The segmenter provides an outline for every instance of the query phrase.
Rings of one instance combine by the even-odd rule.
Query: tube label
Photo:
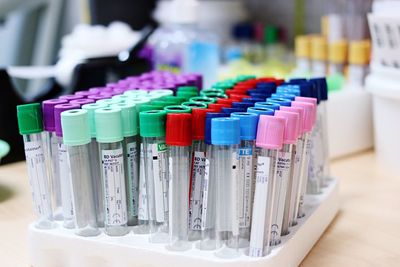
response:
[[[201,230],[202,214],[201,215],[202,209],[202,186],[203,178],[205,174],[205,153],[200,151],[194,151],[192,159],[191,180],[191,191],[190,195],[191,197],[190,202],[189,219],[189,223],[190,229],[195,230]]]
[[[71,173],[66,146],[62,144],[58,144],[58,149],[59,169],[59,173],[61,189],[61,195],[63,214],[64,219],[69,220],[73,219],[74,212],[73,207],[72,192],[72,188]]]
[[[153,175],[155,207],[155,218],[157,222],[163,222],[168,219],[168,213],[169,209],[168,204],[168,178],[167,151],[167,147],[165,143],[160,143],[156,144],[152,144],[152,157]]]
[[[144,158],[144,153],[143,144],[141,144],[140,147],[140,158],[139,179],[139,199],[138,216],[139,220],[143,220],[144,221],[149,220],[148,215],[148,201],[146,187],[145,171]]]
[[[269,172],[270,174],[270,157],[260,156],[257,159],[256,183],[254,200],[253,215],[251,230],[249,256],[254,257],[262,257],[264,250],[264,244],[269,244],[268,235],[267,214],[268,211],[267,206],[268,192],[268,188],[270,181]]]
[[[44,154],[43,148],[40,142],[36,141],[32,141],[30,142],[25,142],[24,146],[27,166],[28,168],[29,182],[30,184],[33,203],[33,208],[39,216],[43,216],[50,215],[51,213],[50,193],[48,185]]]
[[[138,194],[139,188],[138,179],[139,181],[138,174],[137,157],[137,153],[136,142],[132,142],[127,144],[127,167],[129,178],[128,180],[129,184],[129,194],[130,208],[130,212],[132,216],[137,216],[138,214],[138,208],[139,198]]]
[[[125,185],[123,151],[121,147],[117,149],[109,150],[101,150],[101,157],[102,169],[104,180],[105,186],[105,190],[106,225],[114,226],[125,225],[127,224],[127,215],[126,196]]]
[[[210,162],[209,158],[205,158],[204,178],[202,187],[203,189],[202,203],[201,210],[201,230],[204,230],[209,228],[212,226],[210,218],[207,220],[208,199],[209,186],[210,168]]]
[[[239,170],[240,174],[238,182],[238,187],[239,197],[238,201],[239,209],[238,208],[239,216],[239,228],[246,228],[250,227],[251,214],[252,202],[252,186],[254,173],[253,152],[253,148],[249,147],[239,148]]]
[[[235,237],[239,235],[239,216],[238,212],[240,207],[239,206],[239,200],[237,199],[239,195],[238,192],[239,192],[238,183],[238,177],[239,161],[238,154],[235,150],[232,154],[231,159],[232,164],[231,167],[231,175],[232,181],[233,195],[232,197],[234,208],[232,211],[232,220],[231,225],[232,229],[232,233]]]

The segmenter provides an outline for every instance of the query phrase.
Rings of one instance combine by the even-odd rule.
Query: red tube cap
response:
[[[244,98],[251,98],[251,96],[247,95],[232,94],[230,97],[230,98],[236,100],[233,102],[237,101],[235,102],[239,101],[239,102],[243,101]]]
[[[188,113],[167,113],[166,128],[166,144],[173,146],[191,146],[192,142],[192,115]]]
[[[237,101],[233,99],[227,99],[219,98],[218,100],[217,98],[217,103],[220,104],[230,105],[228,106],[231,107],[232,103]]]
[[[192,112],[192,126],[193,140],[204,140],[205,136],[205,128],[206,118],[206,114],[210,112],[215,112],[214,110],[210,109],[193,109]]]

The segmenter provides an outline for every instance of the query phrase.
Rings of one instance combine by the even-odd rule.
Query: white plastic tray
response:
[[[274,248],[269,256],[261,258],[252,258],[244,255],[234,259],[225,259],[214,257],[214,252],[197,250],[194,243],[192,249],[185,252],[172,252],[165,249],[165,245],[151,244],[147,242],[148,237],[144,235],[135,235],[131,233],[123,237],[110,237],[103,234],[96,237],[85,238],[74,235],[73,231],[65,229],[60,226],[52,230],[38,230],[31,225],[29,231],[29,247],[32,266],[37,267],[126,267],[130,266],[139,267],[150,267],[154,266],[171,267],[267,267],[282,267],[299,265],[333,219],[339,209],[338,192],[338,181],[333,178],[330,184],[319,196],[306,196],[306,205],[305,209],[307,216],[301,219],[296,227],[291,228],[291,233],[282,239],[282,244]]]

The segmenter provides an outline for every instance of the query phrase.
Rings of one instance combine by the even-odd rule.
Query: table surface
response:
[[[373,152],[367,152],[358,155],[334,161],[331,167],[332,174],[336,177],[340,177],[340,196],[341,204],[339,213],[324,234],[301,264],[302,267],[313,266],[358,266],[400,266],[400,231],[396,228],[400,226],[400,176],[390,172],[377,163]],[[17,163],[0,167],[0,257],[1,261],[0,266],[29,266],[27,239],[27,226],[33,220],[30,194],[25,165],[24,163]]]

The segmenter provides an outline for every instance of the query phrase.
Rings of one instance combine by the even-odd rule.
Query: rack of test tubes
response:
[[[338,183],[329,173],[326,121],[327,88],[325,78],[283,80],[250,76],[239,76],[235,79],[218,82],[210,89],[202,89],[201,75],[186,75],[155,71],[135,77],[129,77],[116,83],[37,103],[17,106],[18,124],[23,138],[36,220],[29,227],[29,247],[32,267],[71,266],[204,266],[295,266],[299,264],[332,220],[338,209]]]

